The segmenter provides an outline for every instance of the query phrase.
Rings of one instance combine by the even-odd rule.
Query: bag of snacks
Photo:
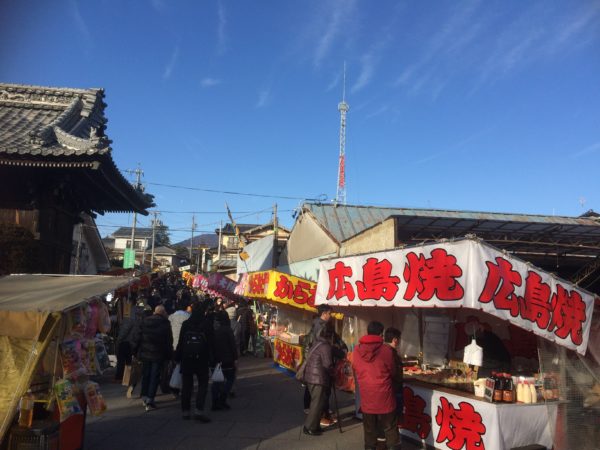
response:
[[[67,330],[66,335],[74,337],[83,337],[86,329],[86,320],[85,307],[78,307],[70,310],[67,319]]]
[[[75,396],[73,384],[67,379],[61,379],[56,382],[54,386],[54,390],[60,414],[60,421],[63,422],[69,417],[75,414],[84,414]]]
[[[87,368],[82,364],[81,357],[81,342],[76,339],[72,339],[66,340],[61,344],[61,355],[64,377],[69,379],[74,380],[83,375],[87,375]]]
[[[87,402],[90,412],[93,416],[97,416],[102,414],[107,408],[105,401],[102,396],[99,389],[99,385],[94,382],[88,382],[85,386],[84,391]]]
[[[98,306],[99,310],[98,311],[98,330],[100,333],[109,334],[111,327],[110,314],[107,305],[104,303],[99,301]]]
[[[102,372],[110,367],[110,360],[103,340],[101,336],[96,336],[95,341],[96,358],[98,363],[98,373],[102,375]]]

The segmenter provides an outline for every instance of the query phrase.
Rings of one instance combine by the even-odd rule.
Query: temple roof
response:
[[[102,213],[106,211],[136,211],[147,214],[146,209],[152,205],[152,198],[136,189],[126,180],[114,164],[111,153],[111,142],[105,134],[107,120],[104,114],[104,89],[79,89],[43,87],[0,83],[0,166],[65,169],[82,169],[89,172],[86,176],[93,188],[103,192],[90,201],[89,209]]]

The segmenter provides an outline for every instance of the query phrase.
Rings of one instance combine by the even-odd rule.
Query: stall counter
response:
[[[552,437],[556,422],[558,406],[556,402],[531,404],[513,403],[491,403],[473,395],[415,380],[406,380],[404,384],[404,416],[401,428],[401,433],[411,439],[425,443],[437,449],[459,449],[472,450],[485,448],[487,450],[509,450],[513,448],[535,444],[541,445],[552,449],[553,441]]]

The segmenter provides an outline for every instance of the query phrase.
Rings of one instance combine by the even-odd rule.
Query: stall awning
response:
[[[57,275],[11,275],[0,278],[0,335],[28,339],[36,339],[49,314],[69,309],[95,296],[105,294],[129,283],[131,278],[125,277],[103,276]]]
[[[594,295],[479,240],[473,239],[462,239],[369,254],[332,259],[326,259],[321,262],[318,286],[315,303],[339,306],[351,306],[467,308],[481,310],[582,354],[586,351],[592,319]]]

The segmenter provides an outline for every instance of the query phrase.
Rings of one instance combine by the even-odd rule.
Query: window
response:
[[[135,251],[136,250],[140,250],[142,247],[143,240],[137,240],[136,238],[134,246]],[[131,240],[127,240],[126,247],[127,248],[131,248]]]
[[[229,237],[228,237],[226,246],[231,249],[236,248],[238,242],[237,237],[233,236]]]

